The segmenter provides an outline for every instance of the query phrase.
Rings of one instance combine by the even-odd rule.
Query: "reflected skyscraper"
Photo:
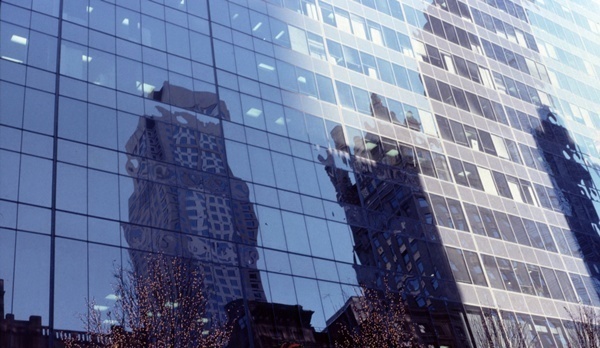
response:
[[[162,253],[194,260],[203,275],[211,316],[224,318],[225,305],[242,297],[250,300],[265,301],[265,296],[256,264],[259,257],[256,249],[258,224],[249,196],[248,186],[232,174],[225,155],[225,147],[218,123],[208,118],[196,118],[191,112],[202,112],[210,115],[218,113],[220,119],[229,120],[228,110],[224,102],[219,104],[215,94],[204,92],[196,93],[165,82],[160,89],[152,92],[151,98],[166,105],[156,107],[160,113],[160,117],[141,117],[137,129],[125,146],[129,154],[126,169],[134,180],[134,190],[129,200],[129,223],[124,226],[124,236],[130,248],[133,266],[138,274],[144,274],[146,258],[139,251]],[[168,110],[172,107],[184,109],[179,111]]]
[[[557,244],[563,253],[568,253],[582,258],[585,262],[589,271],[589,277],[581,277],[576,274],[570,274],[578,298],[586,305],[595,305],[598,301],[598,295],[591,289],[598,289],[600,284],[600,256],[598,246],[600,245],[599,228],[600,218],[595,207],[597,194],[592,173],[597,170],[594,164],[585,161],[586,158],[565,127],[560,124],[559,118],[550,111],[548,107],[542,107],[539,111],[541,124],[535,133],[539,148],[543,155],[544,163],[553,177],[553,182],[557,195],[548,199],[544,198],[544,204],[550,207],[554,204],[560,206],[565,213],[569,227],[574,233],[569,233],[565,231],[564,236],[558,229],[553,228],[554,234],[558,236]]]
[[[432,0],[130,0],[125,2],[94,0],[1,0],[0,5],[0,279],[4,279],[4,312],[12,314],[17,322],[39,314],[44,340],[51,347],[69,330],[83,330],[76,313],[87,312],[89,299],[101,314],[112,310],[118,297],[111,286],[114,270],[120,267],[144,274],[146,255],[160,253],[195,260],[204,275],[211,316],[226,318],[227,308],[236,308],[234,341],[250,347],[301,343],[327,347],[336,339],[332,322],[353,322],[351,307],[362,286],[399,292],[424,343],[437,347],[486,347],[490,320],[518,327],[532,347],[566,347],[574,324],[569,314],[585,306],[600,307],[600,262],[598,250],[600,195],[600,85],[600,6],[597,0]]]
[[[443,257],[444,251],[435,224],[433,212],[419,180],[417,158],[412,147],[382,142],[376,134],[365,133],[363,137],[355,135],[350,146],[346,145],[342,127],[337,126],[330,132],[335,145],[326,158],[320,157],[336,190],[339,203],[343,207],[355,241],[354,251],[357,258],[355,266],[358,282],[364,286],[384,291],[395,291],[401,293],[406,300],[412,320],[420,326],[420,332],[426,344],[453,344],[460,341],[462,345],[468,345],[467,329],[464,325],[465,318],[460,308],[455,305],[459,300],[455,284],[451,282],[451,264]],[[389,110],[380,104],[379,96],[371,94],[373,116],[389,115]],[[421,123],[414,117],[406,118],[406,125],[413,129],[419,129]],[[469,263],[472,270],[482,278],[482,270],[479,261]],[[463,213],[456,210],[453,214],[457,223],[465,223],[457,215]],[[350,177],[351,173],[343,169],[348,166],[353,170],[356,176],[354,181]],[[336,158],[345,165],[340,168],[336,165]],[[350,313],[337,313],[344,316]]]

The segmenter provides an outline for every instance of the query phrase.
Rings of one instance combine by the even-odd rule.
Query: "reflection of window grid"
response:
[[[201,170],[209,173],[220,174],[226,174],[224,163],[222,159],[220,154],[212,152],[202,151],[202,157]]]
[[[204,194],[194,191],[186,191],[186,209],[188,218],[194,234],[198,234],[203,236],[212,237],[212,235],[209,230],[206,221],[206,204]]]
[[[206,195],[207,199],[206,211],[208,220],[208,225],[212,233],[219,234],[220,239],[231,240],[234,230],[233,228],[232,215],[230,208],[229,200],[225,198],[213,195]]]
[[[174,154],[174,159],[176,163],[182,166],[190,168],[197,168],[198,160],[198,151],[196,137],[189,128],[176,127],[176,131],[173,135],[175,145]]]

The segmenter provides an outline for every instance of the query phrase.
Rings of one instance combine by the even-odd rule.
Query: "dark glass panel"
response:
[[[491,287],[498,289],[504,290],[503,279],[500,275],[500,272],[498,271],[498,267],[495,260],[493,256],[487,255],[481,255],[482,257],[487,277],[490,283]]]
[[[520,291],[519,283],[518,282],[512,265],[510,261],[506,259],[500,258],[495,258],[498,264],[498,268],[502,277],[502,279],[507,290],[512,291]]]
[[[452,93],[456,102],[456,106],[461,109],[466,111],[470,111],[464,92],[464,91],[456,87],[452,86]]]
[[[542,296],[550,298],[550,293],[546,284],[546,282],[542,274],[540,267],[536,265],[527,264],[527,268],[530,276],[533,282],[534,287],[538,295],[538,296]]]
[[[455,280],[459,282],[471,283],[471,281],[468,270],[467,271],[467,266],[464,259],[462,250],[450,247],[446,247],[446,251],[450,265],[451,269],[452,269]]]
[[[527,245],[531,245],[526,231],[522,221],[519,217],[512,215],[508,215],[510,221],[512,226],[515,233],[515,235],[519,244]]]
[[[447,198],[447,203],[456,229],[464,231],[469,231],[467,224],[461,205],[459,201],[453,199]]]
[[[499,230],[493,214],[492,210],[483,207],[479,207],[479,211],[484,225],[488,236],[494,238],[501,239],[501,234]]]
[[[512,195],[511,195],[509,186],[505,176],[501,173],[499,172],[493,171],[493,175],[496,186],[498,190],[498,192],[501,196],[512,199]]]
[[[465,212],[468,218],[471,229],[474,233],[482,235],[486,235],[485,228],[477,207],[468,203],[463,203],[465,208]]]
[[[455,142],[462,145],[467,146],[469,146],[468,143],[462,124],[452,120],[449,120]]]
[[[434,168],[433,161],[431,157],[431,153],[428,151],[420,148],[416,148],[417,157],[421,168],[421,172],[426,175],[434,177],[436,177],[435,169]]]
[[[497,222],[498,230],[504,240],[517,243],[517,241],[507,216],[505,213],[497,211],[493,211],[494,216]]]
[[[542,267],[541,269],[544,277],[547,283],[550,294],[553,299],[564,300],[564,296],[563,296],[559,282],[553,270],[548,268]]]
[[[434,163],[436,172],[439,179],[447,181],[452,182],[452,180],[450,175],[450,171],[444,155],[433,152],[432,153],[433,161]]]

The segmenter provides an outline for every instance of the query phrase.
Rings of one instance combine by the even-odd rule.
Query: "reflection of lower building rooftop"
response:
[[[41,316],[30,316],[29,320],[15,320],[14,314],[7,314],[5,318],[2,312],[2,319],[0,319],[0,347],[23,348],[43,348],[48,347],[48,337],[47,336],[48,332],[47,328],[42,327],[42,320]]]
[[[14,314],[5,314],[4,292],[4,280],[0,279],[0,347],[13,348],[44,348],[49,347],[49,337],[50,331],[48,327],[42,326],[42,317],[37,315],[31,315],[28,320],[16,320]],[[63,347],[63,345],[56,344],[55,347]]]
[[[249,347],[264,348],[292,346],[296,343],[305,348],[322,348],[329,347],[329,339],[326,333],[317,333],[310,323],[314,311],[304,310],[302,306],[254,301],[249,301],[245,304],[243,300],[237,300],[227,304],[227,309],[230,316],[235,316],[238,312],[243,314],[238,316],[234,324],[229,346],[239,348]],[[244,303],[247,307],[247,312],[244,312]],[[247,326],[251,327],[250,332]]]
[[[457,316],[458,311],[451,311],[450,313],[438,311],[430,311],[426,308],[418,308],[414,306],[407,306],[406,309],[408,315],[407,320],[414,323],[418,336],[427,344],[431,342],[435,342],[443,347],[454,347],[455,338],[458,337],[463,343],[468,340],[462,328],[452,326],[460,322],[460,318],[451,318],[452,315]],[[343,336],[342,329],[344,327],[351,329],[358,327],[367,314],[361,307],[361,297],[352,295],[338,311],[327,320],[327,332],[333,343]]]
[[[42,319],[40,316],[32,316],[27,320],[15,320],[15,316],[12,314],[6,314],[5,318],[4,305],[4,281],[0,279],[0,347],[28,348],[47,347],[46,340],[43,334]]]

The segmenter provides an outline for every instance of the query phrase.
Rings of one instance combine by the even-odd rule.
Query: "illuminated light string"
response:
[[[223,347],[228,343],[232,330],[232,324],[222,322],[219,318],[208,318],[208,297],[204,283],[205,278],[198,264],[191,260],[175,257],[169,257],[162,254],[141,256],[142,267],[132,270],[117,268],[114,273],[113,294],[108,295],[105,299],[114,303],[112,308],[99,304],[94,300],[88,301],[88,314],[81,316],[87,335],[86,340],[74,336],[64,341],[68,348],[112,347]]]

